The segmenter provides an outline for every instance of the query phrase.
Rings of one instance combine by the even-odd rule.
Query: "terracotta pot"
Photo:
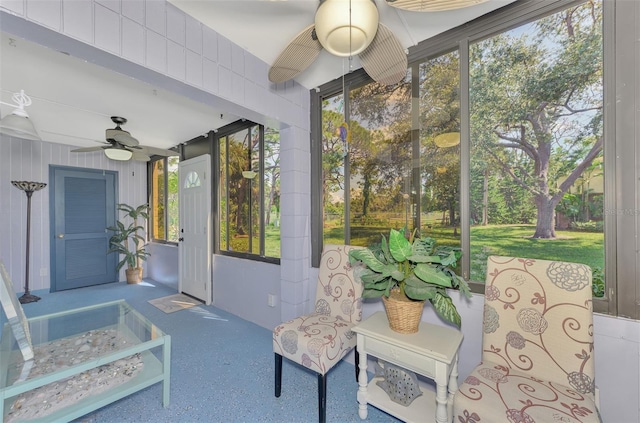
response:
[[[419,301],[411,300],[398,289],[393,289],[390,294],[389,298],[382,297],[389,322],[389,325],[392,330],[399,333],[408,334],[418,332],[425,301]]]
[[[136,284],[141,282],[142,280],[143,270],[142,266],[137,268],[126,268],[125,270],[127,283],[130,284]]]

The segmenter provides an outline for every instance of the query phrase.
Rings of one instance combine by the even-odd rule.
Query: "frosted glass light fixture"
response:
[[[122,148],[108,148],[103,150],[106,157],[112,160],[123,161],[130,160],[133,154],[132,151]]]
[[[376,5],[372,0],[324,0],[317,9],[315,17],[315,32],[321,45],[330,53],[340,57],[347,57],[358,54],[365,50],[373,40],[378,29],[379,15]]]
[[[41,140],[41,139],[24,107],[32,105],[31,98],[24,93],[24,89],[18,93],[14,93],[12,97],[14,104],[2,102],[0,104],[16,107],[11,113],[0,120],[0,133],[7,135],[30,140]]]

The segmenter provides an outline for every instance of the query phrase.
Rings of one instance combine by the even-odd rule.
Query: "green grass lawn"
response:
[[[535,230],[535,225],[489,225],[471,227],[471,280],[484,281],[487,255],[496,255],[553,260],[582,263],[593,267],[604,268],[604,234],[600,233],[565,231],[556,231],[557,239],[535,239],[531,238]]]
[[[557,239],[535,239],[531,238],[535,230],[535,225],[490,225],[471,227],[471,280],[484,282],[485,276],[486,260],[489,255],[497,255],[554,260],[582,263],[593,267],[604,268],[604,233],[599,233],[568,231],[556,231]],[[381,234],[388,235],[389,228],[382,226],[367,226],[351,225],[351,245],[369,246],[380,242]],[[423,228],[422,235],[434,238],[438,245],[460,246],[460,231],[448,226],[433,223],[428,227]],[[324,243],[344,243],[344,228],[340,226],[324,228]]]

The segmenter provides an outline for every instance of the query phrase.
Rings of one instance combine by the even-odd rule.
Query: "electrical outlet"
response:
[[[275,294],[270,294],[272,293],[268,294],[268,306],[273,307],[275,307],[277,298]]]

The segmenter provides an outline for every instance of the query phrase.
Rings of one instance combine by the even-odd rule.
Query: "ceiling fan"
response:
[[[138,140],[131,136],[132,135],[120,127],[128,121],[124,117],[112,116],[111,119],[117,126],[112,129],[106,129],[105,136],[107,142],[102,142],[103,146],[88,147],[72,150],[72,152],[90,152],[102,150],[107,157],[113,160],[126,161],[131,159],[139,161],[149,161],[151,155],[170,156],[178,156],[177,152],[170,150],[147,146],[140,146]]]
[[[321,0],[315,15],[315,22],[299,33],[279,55],[269,70],[269,81],[277,83],[292,79],[301,73],[313,63],[323,48],[330,53],[340,57],[358,56],[364,69],[371,78],[380,84],[391,85],[397,83],[405,77],[407,70],[407,58],[404,48],[390,29],[379,21],[379,13],[374,0]],[[385,0],[388,5],[408,11],[441,11],[462,8],[481,3],[489,0]]]

